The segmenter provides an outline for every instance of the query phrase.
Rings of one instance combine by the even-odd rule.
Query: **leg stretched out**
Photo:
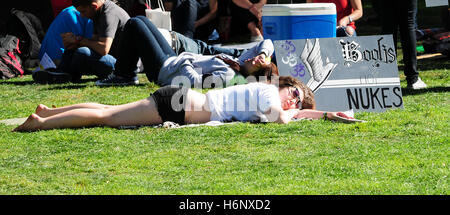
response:
[[[94,109],[106,109],[114,106],[110,105],[106,105],[97,103],[81,103],[79,104],[71,105],[58,108],[50,108],[45,105],[41,104],[40,104],[36,107],[35,114],[39,116],[44,118],[58,114],[64,112],[75,109],[85,108]]]
[[[13,130],[14,131],[27,131],[44,130],[58,128],[75,128],[93,126],[107,126],[111,127],[141,125],[149,125],[162,123],[162,119],[159,115],[154,99],[150,97],[145,99],[123,105],[111,106],[104,108],[100,108],[102,104],[91,104],[87,103],[60,108],[60,110],[66,110],[47,117],[42,117],[37,114],[31,114],[24,123]]]

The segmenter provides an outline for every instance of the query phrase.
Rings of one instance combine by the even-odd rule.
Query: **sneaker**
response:
[[[423,89],[427,87],[427,85],[422,81],[420,77],[416,80],[417,81],[411,84],[408,83],[407,88],[410,89],[418,90],[419,89]]]
[[[126,78],[114,75],[115,74],[111,74],[106,79],[95,82],[96,85],[99,86],[122,86],[131,85],[135,85],[139,84],[139,81],[137,77],[131,78]]]
[[[72,77],[70,74],[59,71],[61,70],[52,69],[50,70],[41,70],[34,72],[33,71],[32,77],[35,82],[41,84],[48,84],[63,83],[67,83],[71,81]]]

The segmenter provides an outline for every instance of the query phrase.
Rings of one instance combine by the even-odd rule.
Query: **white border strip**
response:
[[[398,78],[375,78],[377,79],[372,79],[368,80],[364,79],[347,79],[333,80],[329,80],[325,81],[323,85],[319,88],[334,88],[355,87],[364,87],[385,86],[399,86],[400,84],[400,79]]]

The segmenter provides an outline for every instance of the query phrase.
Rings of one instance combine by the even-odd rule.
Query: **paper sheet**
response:
[[[427,7],[445,6],[448,5],[448,0],[425,0],[426,6]]]

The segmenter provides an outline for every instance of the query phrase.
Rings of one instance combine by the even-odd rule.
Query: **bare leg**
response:
[[[75,109],[83,108],[96,109],[104,109],[112,107],[114,106],[108,105],[107,105],[95,103],[81,103],[79,104],[71,105],[58,108],[50,108],[42,104],[39,104],[36,109],[35,112],[38,116],[43,117],[47,117],[55,115],[64,112]]]
[[[251,36],[258,36],[262,35],[261,32],[257,26],[254,22],[249,22],[247,26],[250,32],[251,32]]]
[[[58,128],[75,128],[91,126],[107,126],[114,127],[130,125],[148,125],[162,123],[162,121],[153,98],[150,97],[136,102],[115,106],[104,109],[90,108],[79,108],[66,111],[46,118],[40,117],[36,114],[32,114],[24,123],[12,131],[25,131],[44,130]]]

